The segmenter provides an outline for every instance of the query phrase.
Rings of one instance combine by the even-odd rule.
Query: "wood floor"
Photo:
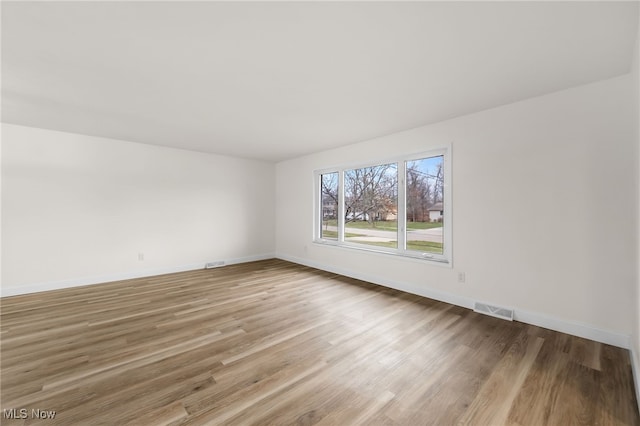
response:
[[[640,425],[627,351],[614,347],[531,326],[480,315],[469,310],[277,260],[252,263],[1,299],[1,392],[2,424],[156,425],[246,424],[355,425],[504,425]],[[44,418],[56,412],[53,419],[38,419],[36,409]]]

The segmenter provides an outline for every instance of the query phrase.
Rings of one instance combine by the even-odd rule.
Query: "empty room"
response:
[[[339,2],[1,1],[1,166],[0,421],[2,425],[589,425],[640,425],[640,90],[639,1],[502,2]]]

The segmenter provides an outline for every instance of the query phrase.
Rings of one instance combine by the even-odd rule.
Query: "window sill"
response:
[[[393,249],[385,250],[384,248],[370,247],[361,244],[345,243],[334,241],[319,239],[314,239],[313,243],[321,246],[338,248],[342,249],[366,252],[379,255],[392,257],[414,261],[425,262],[436,265],[452,268],[452,261],[436,254],[416,252],[417,253],[403,252],[398,252]]]

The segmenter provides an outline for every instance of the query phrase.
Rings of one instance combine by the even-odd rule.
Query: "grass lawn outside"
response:
[[[440,222],[407,222],[407,229],[411,230],[422,229],[442,228],[444,223]]]
[[[397,222],[393,221],[380,221],[374,222],[373,227],[368,221],[354,221],[345,223],[345,228],[354,229],[371,229],[391,231],[397,231]],[[412,230],[425,229],[440,228],[443,226],[442,222],[407,222],[407,229]],[[331,226],[337,226],[337,220],[324,221],[323,224]]]
[[[407,250],[440,254],[443,254],[443,244],[438,242],[418,241],[407,241]],[[397,241],[381,242],[368,242],[356,241],[360,244],[371,245],[381,247],[393,248],[397,248]]]
[[[410,250],[433,253],[443,254],[443,244],[438,242],[420,241],[407,241],[407,249]]]
[[[323,229],[322,232],[322,237],[325,238],[332,238],[337,239],[338,235],[337,231],[327,230]],[[349,233],[348,232],[344,234],[346,238],[353,237],[360,237],[367,236],[363,234]]]
[[[350,222],[345,224],[345,231],[361,229],[364,233],[366,230],[376,230],[397,232],[397,222],[387,221],[381,221],[375,222],[375,228],[365,221]],[[407,243],[407,250],[441,254],[443,253],[443,244],[439,242],[409,240]],[[442,228],[442,222],[407,222],[408,230]],[[351,241],[361,244],[380,247],[394,248],[398,248],[396,240],[391,241]],[[338,232],[332,230],[322,229],[322,238],[333,239],[338,239]],[[345,238],[362,237],[366,237],[368,234],[349,232],[345,232]],[[323,221],[323,226],[330,226],[335,227],[338,225],[336,220]]]

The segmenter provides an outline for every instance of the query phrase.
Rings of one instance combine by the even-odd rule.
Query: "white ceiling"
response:
[[[629,72],[638,23],[638,2],[496,2],[324,3],[102,2],[2,2],[2,122],[230,155],[276,161],[360,141]]]

